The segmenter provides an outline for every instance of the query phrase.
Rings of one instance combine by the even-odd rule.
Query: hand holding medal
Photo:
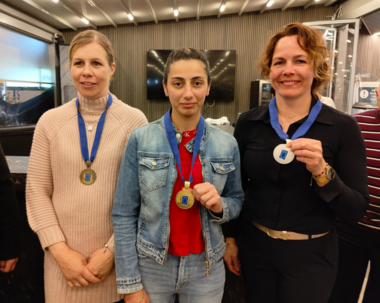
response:
[[[296,141],[300,137],[306,134],[306,133],[312,125],[317,117],[322,107],[322,104],[320,100],[318,100],[311,110],[308,117],[304,123],[299,127],[290,140],[288,134],[284,133],[284,132],[279,122],[277,105],[276,100],[276,96],[269,102],[270,121],[273,128],[281,139],[286,141],[286,144],[283,143],[276,146],[273,152],[273,156],[276,161],[281,164],[288,164],[292,162],[295,156],[298,156],[294,152],[294,146],[299,149],[307,143],[298,145],[299,144],[294,145],[292,142]],[[310,163],[314,171],[315,162]],[[306,152],[300,155],[301,157],[306,155]],[[320,155],[322,155],[322,148],[320,148]],[[316,148],[312,148],[313,152],[317,150]],[[318,141],[321,147],[320,141],[314,140],[309,141]],[[298,161],[305,162],[300,160]]]
[[[286,145],[286,147],[290,148],[294,154],[297,160],[306,164],[306,169],[314,175],[317,175],[326,168],[326,163],[323,157],[323,153],[322,144],[319,140],[315,140],[306,138],[301,138],[290,141]]]
[[[204,182],[206,183],[202,183],[195,185],[193,189],[190,189],[196,200],[197,200],[205,207],[215,213],[221,214],[223,211],[222,203],[221,202],[221,198],[218,193],[214,185],[209,183],[210,182]]]

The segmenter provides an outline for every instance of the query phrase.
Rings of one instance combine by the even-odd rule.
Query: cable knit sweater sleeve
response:
[[[59,225],[51,200],[53,189],[53,181],[50,157],[50,142],[46,130],[49,126],[48,111],[40,120],[37,125],[35,130],[28,169],[26,191],[26,204],[29,223],[32,229],[37,233],[43,249],[58,242],[65,241],[64,235]]]

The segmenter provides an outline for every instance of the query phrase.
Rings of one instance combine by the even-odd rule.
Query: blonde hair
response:
[[[115,60],[112,46],[110,42],[106,36],[94,30],[86,30],[76,35],[72,41],[70,45],[69,54],[69,64],[71,67],[73,54],[78,47],[85,45],[92,42],[96,42],[102,46],[106,52],[107,56],[107,60],[110,67],[114,64]]]
[[[289,36],[297,36],[298,45],[310,56],[312,63],[314,77],[312,85],[311,92],[316,96],[319,90],[329,82],[331,77],[330,70],[331,70],[330,63],[325,59],[331,57],[325,45],[325,42],[322,36],[317,30],[304,25],[300,23],[291,23],[280,29],[271,37],[264,52],[261,56],[258,63],[262,77],[269,78],[270,70],[275,47],[277,43],[281,38]]]

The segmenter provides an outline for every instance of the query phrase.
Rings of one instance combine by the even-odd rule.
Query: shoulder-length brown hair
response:
[[[312,64],[314,75],[311,91],[314,95],[329,82],[331,75],[330,71],[331,69],[329,61],[325,59],[332,57],[325,46],[325,42],[322,36],[317,30],[304,25],[300,23],[291,23],[280,29],[271,37],[264,52],[259,59],[258,64],[263,78],[268,79],[269,77],[275,46],[280,39],[287,36],[297,36],[298,43],[305,52],[309,54]]]

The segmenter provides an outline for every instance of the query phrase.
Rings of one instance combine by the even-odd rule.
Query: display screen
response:
[[[205,53],[210,65],[212,81],[209,96],[205,98],[208,101],[234,101],[235,82],[236,50],[201,50]],[[162,84],[164,69],[166,61],[172,50],[149,50],[147,53],[147,100],[167,100],[167,97],[165,96]]]

